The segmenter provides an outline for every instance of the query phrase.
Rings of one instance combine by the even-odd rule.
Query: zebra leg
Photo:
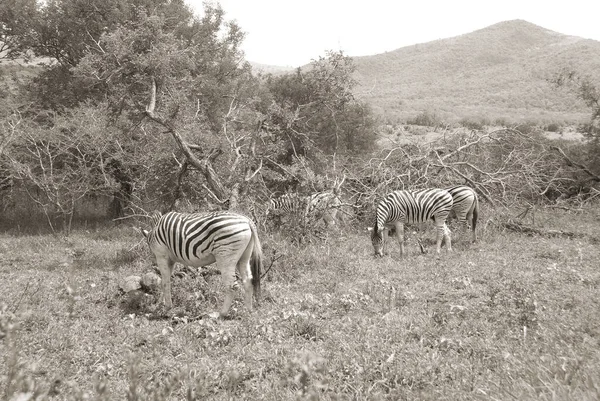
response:
[[[389,233],[389,229],[388,229],[384,227],[382,231],[382,238],[383,246],[382,255],[380,256],[387,255],[388,255],[388,245]]]
[[[440,254],[442,242],[445,241],[446,247],[448,251],[451,251],[451,242],[450,233],[451,233],[444,220],[440,220],[442,221],[442,225],[436,224],[436,252],[438,255]]]
[[[395,222],[394,224],[396,232],[396,236],[400,247],[400,256],[403,257],[405,253],[404,238],[404,224],[401,222]]]
[[[161,276],[161,282],[162,292],[161,296],[160,301],[164,302],[166,308],[168,309],[172,308],[171,283],[171,276],[173,271],[174,263],[169,257],[157,259],[157,263]]]
[[[452,251],[451,240],[451,232],[447,225],[444,222],[443,229],[443,235],[445,240],[447,251],[450,252]]]
[[[228,258],[226,259],[217,259],[217,266],[221,273],[222,281],[224,285],[225,289],[225,295],[222,307],[220,313],[221,317],[227,316],[232,303],[237,285],[235,278],[236,261],[232,261],[232,260]]]

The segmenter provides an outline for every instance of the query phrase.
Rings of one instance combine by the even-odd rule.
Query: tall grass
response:
[[[261,234],[269,273],[264,278],[264,295],[260,308],[248,313],[239,293],[229,319],[213,320],[202,316],[217,309],[224,294],[219,275],[207,275],[192,271],[174,275],[174,311],[163,313],[153,299],[132,309],[127,297],[119,292],[118,281],[125,276],[151,270],[149,252],[137,245],[138,238],[133,231],[75,232],[67,241],[49,236],[2,236],[0,244],[0,304],[0,334],[1,338],[0,391],[4,400],[86,400],[315,399],[447,399],[594,400],[600,398],[600,310],[597,305],[600,283],[595,225],[600,208],[584,214],[555,210],[536,213],[537,227],[572,229],[589,235],[575,240],[521,235],[489,223],[478,244],[468,244],[468,235],[456,239],[455,251],[438,259],[432,254],[421,255],[415,243],[409,245],[410,254],[400,261],[396,243],[391,244],[391,256],[373,260],[370,241],[364,232],[336,228],[302,244],[276,231]]]

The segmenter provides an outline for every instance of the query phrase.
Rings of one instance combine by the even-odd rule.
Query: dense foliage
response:
[[[51,60],[29,79],[5,80],[7,99],[4,107],[1,164],[6,188],[31,194],[50,222],[56,213],[70,222],[79,202],[66,201],[55,193],[64,191],[80,200],[93,196],[109,196],[108,217],[119,217],[156,207],[168,210],[183,200],[204,208],[237,207],[239,197],[254,202],[294,186],[331,185],[325,180],[316,179],[330,167],[330,155],[341,156],[365,153],[374,147],[376,121],[368,105],[353,99],[352,60],[340,53],[329,53],[315,61],[309,69],[277,77],[255,75],[240,49],[244,34],[238,25],[228,21],[219,5],[206,5],[202,16],[194,15],[182,1],[88,2],[71,0],[16,4],[11,8],[2,7],[4,59],[31,58]],[[62,154],[72,154],[88,167],[90,182],[62,170],[71,164],[54,163],[50,171],[48,163],[63,158]],[[146,118],[152,87],[156,92],[156,120]],[[40,178],[60,185],[42,186]],[[66,143],[61,136],[74,137]]]
[[[359,92],[357,76],[366,82],[352,59],[339,52],[328,52],[307,66],[285,74],[255,74],[240,48],[245,35],[237,24],[226,20],[222,7],[206,4],[202,15],[196,15],[181,1],[154,0],[91,2],[76,0],[51,1],[39,4],[28,0],[11,0],[0,5],[2,56],[3,60],[48,60],[44,65],[18,69],[14,64],[2,68],[1,99],[0,186],[6,221],[22,223],[38,211],[53,229],[60,227],[68,233],[73,219],[102,207],[104,220],[145,214],[152,209],[204,210],[230,208],[239,209],[261,220],[267,198],[286,192],[310,193],[329,189],[342,194],[351,216],[357,210],[366,215],[380,196],[399,187],[441,186],[458,182],[470,183],[492,202],[507,205],[524,200],[531,202],[594,196],[598,180],[597,138],[598,100],[594,77],[565,73],[554,82],[574,89],[574,96],[553,89],[573,102],[579,101],[592,110],[589,141],[556,149],[543,138],[535,124],[527,123],[490,134],[484,126],[492,121],[463,118],[461,124],[474,132],[457,129],[441,140],[422,142],[416,134],[412,143],[382,141],[384,131],[369,104],[354,97]],[[500,45],[506,41],[506,27],[501,24],[454,42],[455,53],[444,50],[426,52],[426,62],[403,80],[426,75],[443,63],[446,77],[460,73],[441,61],[457,57],[468,66],[493,68],[517,61],[534,43],[550,45],[557,41],[534,26],[512,22],[529,41],[514,48],[512,53],[484,50],[470,55],[480,37]],[[443,113],[425,109],[405,122],[448,131],[450,126]],[[418,54],[413,50],[393,53],[408,64]],[[565,126],[555,122],[552,131],[561,133]],[[408,130],[400,129],[399,139],[406,140]],[[453,96],[465,89],[453,84]],[[409,93],[399,99],[412,101]],[[419,81],[402,86],[407,90]],[[365,59],[358,62],[364,72]]]

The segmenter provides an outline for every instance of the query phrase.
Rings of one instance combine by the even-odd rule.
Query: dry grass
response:
[[[218,308],[222,295],[218,276],[187,276],[174,278],[175,310],[172,318],[157,319],[156,305],[119,295],[117,283],[121,277],[150,270],[149,252],[135,245],[140,239],[127,229],[75,234],[67,241],[48,236],[0,237],[0,300],[5,306],[0,318],[1,354],[5,360],[0,366],[0,393],[3,399],[37,399],[15,397],[22,392],[39,395],[38,399],[155,400],[208,399],[444,399],[595,400],[600,398],[600,293],[599,248],[594,239],[576,240],[524,236],[495,229],[490,223],[476,246],[457,240],[455,252],[438,260],[432,255],[417,255],[417,246],[411,242],[407,259],[397,260],[398,246],[391,245],[392,257],[374,260],[369,239],[364,233],[330,233],[328,237],[301,247],[272,235],[262,234],[268,266],[275,248],[280,256],[265,279],[263,304],[251,314],[244,310],[240,293],[229,320],[191,319]],[[567,228],[596,236],[600,213],[597,208],[591,213],[537,212],[536,225],[548,228]]]

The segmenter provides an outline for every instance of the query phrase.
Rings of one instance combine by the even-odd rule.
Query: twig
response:
[[[266,276],[272,267],[274,263],[278,260],[283,257],[283,255],[279,255],[271,260],[271,263],[264,273],[261,276],[261,280]]]

